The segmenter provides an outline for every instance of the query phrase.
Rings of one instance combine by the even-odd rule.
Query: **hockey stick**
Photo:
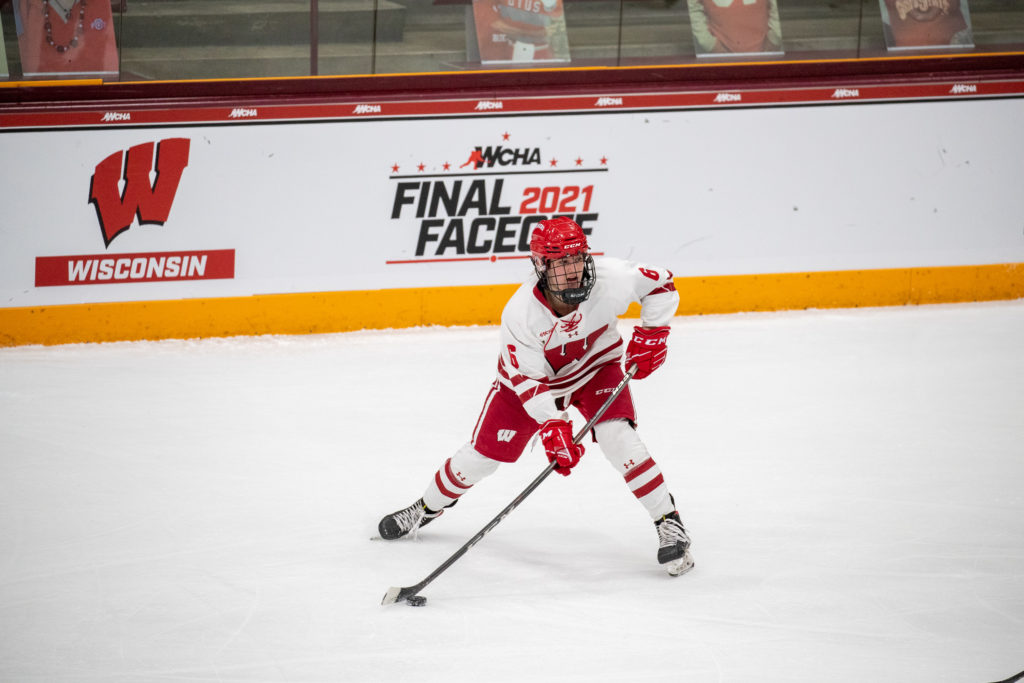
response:
[[[1024,679],[1024,671],[1023,671],[1003,681],[996,682],[999,683],[1016,683]]]
[[[415,585],[407,587],[390,587],[382,600],[382,605],[392,604],[401,601],[407,601],[411,604],[417,606],[425,604],[426,598],[417,594],[452,565],[506,517],[549,476],[556,466],[556,461],[551,461],[542,472],[495,517],[475,535],[424,579]],[[622,392],[638,369],[634,363],[603,404],[573,438],[573,443],[577,445],[593,427]]]

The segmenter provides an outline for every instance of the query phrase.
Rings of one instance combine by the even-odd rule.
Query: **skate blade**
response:
[[[683,556],[677,560],[672,561],[663,565],[670,576],[680,576],[692,570],[694,566],[694,562],[692,556],[688,550],[687,550]]]

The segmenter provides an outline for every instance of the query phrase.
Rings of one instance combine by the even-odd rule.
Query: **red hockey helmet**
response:
[[[565,303],[576,306],[587,299],[596,281],[596,271],[593,259],[589,252],[589,247],[586,236],[581,227],[568,217],[558,217],[547,220],[540,221],[531,236],[530,244],[532,261],[542,289],[546,289]],[[582,254],[584,267],[577,287],[572,287],[548,274],[550,262],[569,257]]]
[[[581,227],[568,217],[557,217],[552,219],[540,221],[531,236],[530,246],[533,259],[555,260],[573,254],[590,252],[586,236]]]

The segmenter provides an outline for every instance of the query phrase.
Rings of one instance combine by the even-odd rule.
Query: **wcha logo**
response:
[[[595,106],[599,107],[622,106],[623,104],[623,97],[599,97],[595,103]]]
[[[356,114],[364,114],[381,113],[382,109],[381,105],[359,104],[354,108],[353,113]]]
[[[855,98],[860,97],[859,89],[841,88],[837,88],[830,97],[836,99]]]
[[[234,108],[229,115],[229,118],[237,119],[242,118],[254,118],[258,116],[258,110],[255,108]]]
[[[553,154],[546,140],[544,148],[512,141],[513,135],[506,131],[489,144],[478,144],[472,147],[467,160],[464,150],[454,160],[418,161],[405,174],[398,163],[391,163],[392,197],[390,218],[409,238],[407,252],[410,258],[390,260],[386,263],[415,263],[433,260],[491,260],[529,257],[529,236],[538,222],[554,216],[570,216],[589,236],[599,222],[600,177],[608,171],[608,158],[603,155],[563,149]]]
[[[116,122],[129,121],[131,120],[131,116],[130,112],[106,112],[101,120],[104,122]]]
[[[978,92],[978,86],[975,84],[954,84],[950,90],[950,94],[969,94]]]
[[[742,101],[742,95],[737,93],[719,93],[714,99],[714,103],[723,103],[738,102]]]
[[[475,170],[484,167],[492,168],[496,165],[501,166],[538,165],[542,163],[541,159],[540,148],[510,148],[499,145],[497,146],[477,146],[471,151],[468,159],[459,168],[469,167]]]
[[[480,100],[474,110],[481,111],[503,110],[503,101],[485,100]]]
[[[186,138],[169,138],[156,143],[150,142],[131,147],[127,152],[119,151],[112,154],[98,164],[91,180],[89,200],[96,210],[105,246],[109,247],[114,238],[130,228],[137,217],[139,225],[162,225],[167,221],[181,177],[189,159],[190,140]],[[155,171],[154,181],[149,180],[151,171]],[[123,179],[123,190],[119,187]]]

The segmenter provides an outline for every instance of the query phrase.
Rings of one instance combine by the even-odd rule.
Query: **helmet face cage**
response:
[[[568,287],[565,278],[557,275],[548,268],[550,261],[544,264],[544,274],[540,280],[542,288],[546,289],[557,298],[568,305],[577,305],[587,300],[596,281],[596,271],[593,257],[588,253],[580,252],[583,264],[583,270],[578,287]],[[573,259],[573,256],[569,256],[565,259]]]
[[[596,270],[585,235],[579,225],[568,218],[561,217],[540,222],[531,239],[531,257],[539,282],[539,286],[563,302],[570,305],[578,305],[587,299],[596,281]],[[551,272],[551,263],[563,259],[571,259],[578,262],[573,256],[577,256],[582,260],[583,270],[577,287],[568,287],[565,278]]]

